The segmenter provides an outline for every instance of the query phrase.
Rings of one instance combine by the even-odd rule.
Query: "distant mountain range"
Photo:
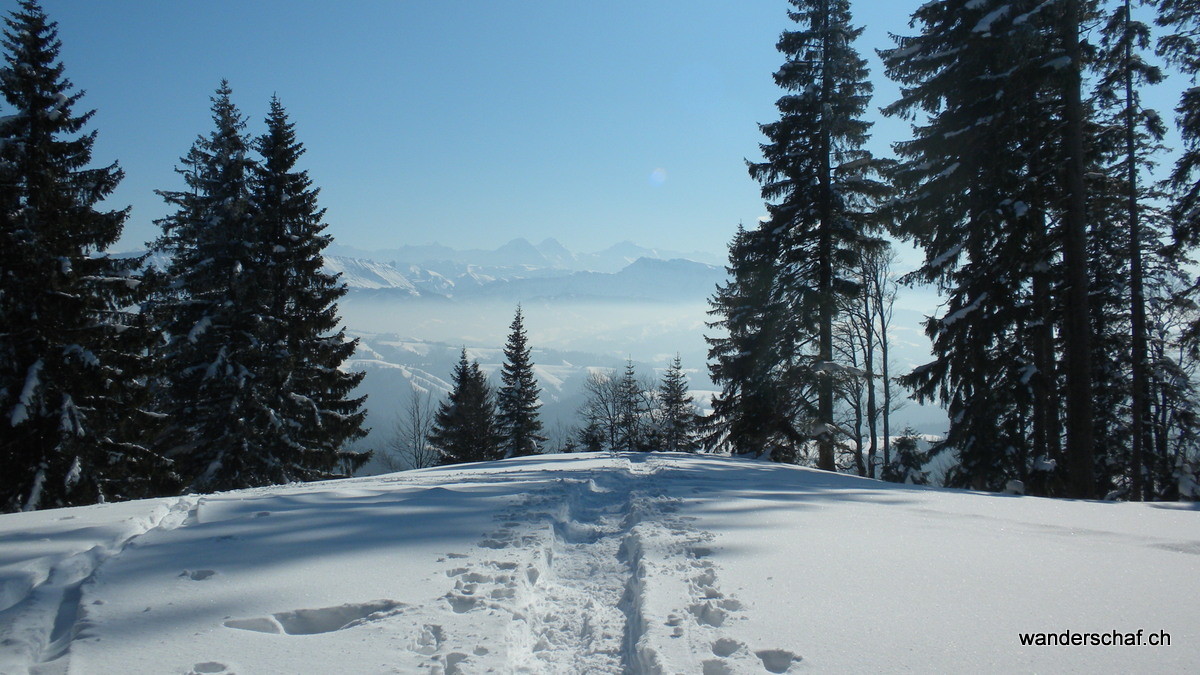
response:
[[[525,267],[608,273],[618,272],[640,258],[668,260],[683,259],[717,266],[724,265],[724,256],[700,252],[685,252],[641,247],[629,241],[621,242],[601,251],[592,253],[574,253],[550,237],[535,245],[523,238],[517,238],[494,250],[475,249],[459,250],[438,244],[375,250],[360,249],[334,243],[326,251],[327,255],[391,263],[398,265],[439,266],[449,262],[482,267]]]
[[[705,300],[727,276],[723,267],[683,258],[664,259],[655,255],[637,257],[630,260],[620,256],[647,251],[630,243],[607,249],[607,263],[586,265],[610,269],[620,263],[614,271],[579,270],[580,257],[571,257],[572,268],[561,263],[569,252],[553,260],[521,239],[497,250],[460,252],[442,247],[436,249],[445,259],[439,260],[381,262],[377,259],[331,255],[325,257],[325,270],[338,273],[354,294],[371,298],[399,300],[413,298],[466,300],[471,299],[513,301],[580,299],[655,301]],[[411,247],[410,257],[420,257],[413,251],[432,247]],[[542,248],[552,252],[554,248],[543,243]]]

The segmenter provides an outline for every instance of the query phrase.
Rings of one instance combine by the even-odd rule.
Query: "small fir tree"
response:
[[[658,435],[659,449],[672,452],[695,452],[700,446],[698,439],[698,419],[697,410],[689,391],[687,378],[682,369],[680,356],[676,356],[664,374],[659,386],[658,414]]]
[[[646,419],[649,409],[646,393],[638,381],[635,367],[632,360],[627,360],[626,368],[621,378],[617,381],[616,396],[617,409],[615,451],[642,451],[648,449],[648,437]]]
[[[892,446],[893,454],[891,461],[883,466],[882,479],[890,482],[921,485],[928,485],[928,472],[923,468],[929,459],[928,454],[919,450],[919,443],[920,437],[912,427],[906,427],[900,436]]]
[[[464,347],[459,361],[454,370],[452,380],[452,389],[447,398],[439,406],[429,440],[441,452],[440,465],[501,459],[504,455],[501,435],[498,430],[492,390],[488,384],[486,375],[475,361],[469,361]]]
[[[496,401],[498,426],[503,438],[504,456],[509,457],[537,454],[547,439],[541,432],[543,427],[539,415],[541,404],[539,400],[540,390],[534,373],[531,352],[523,323],[523,313],[518,305],[504,352],[506,359],[501,372],[502,385],[497,394]]]

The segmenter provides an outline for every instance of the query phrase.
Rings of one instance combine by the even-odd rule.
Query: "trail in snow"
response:
[[[1197,663],[1197,610],[1178,593],[1194,584],[1200,533],[1195,505],[1069,502],[907,487],[762,462],[662,453],[611,456],[588,454],[523,458],[366,478],[235,491],[191,500],[155,500],[0,516],[0,672],[8,674],[338,672],[369,673],[743,673],[822,671],[1182,672]],[[1017,643],[1019,632],[1050,630],[1166,631],[1171,647],[1031,649]],[[1155,575],[1129,577],[1129,569],[1155,569]]]
[[[73,640],[86,623],[81,605],[83,587],[90,582],[101,565],[120,554],[138,538],[152,531],[182,527],[194,514],[201,497],[188,496],[170,500],[159,500],[150,513],[129,518],[110,540],[58,558],[47,556],[24,565],[22,573],[3,578],[4,605],[0,611],[0,633],[4,638],[0,643],[0,672],[7,673],[26,669],[26,664],[33,664],[29,671],[46,674],[67,672],[66,658]]]
[[[715,566],[707,559],[711,534],[694,528],[689,518],[676,515],[680,500],[667,495],[656,477],[662,466],[653,456],[626,455],[614,461],[615,466],[555,480],[554,488],[533,494],[500,516],[501,524],[477,544],[493,555],[451,555],[446,575],[455,582],[443,600],[456,615],[477,612],[508,618],[506,653],[496,654],[471,631],[461,635],[445,624],[423,626],[414,650],[429,657],[420,666],[445,675],[494,668],[515,673],[662,673],[699,663],[706,675],[740,672],[785,672],[801,658],[787,650],[761,650],[752,654],[745,644],[724,635],[721,627],[740,618],[743,604],[719,591]],[[454,562],[469,559],[477,562],[460,565]]]

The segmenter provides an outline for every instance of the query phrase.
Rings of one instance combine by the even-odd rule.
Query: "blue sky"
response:
[[[222,77],[230,80],[236,102],[259,133],[271,94],[279,94],[308,150],[303,164],[321,190],[330,230],[340,243],[370,249],[436,242],[459,247],[494,247],[520,235],[534,241],[553,236],[576,250],[597,250],[626,239],[648,246],[722,252],[739,221],[750,223],[764,212],[756,184],[748,177],[742,160],[757,156],[758,123],[773,120],[777,91],[770,77],[781,61],[773,45],[779,33],[790,26],[784,0],[607,0],[603,3],[382,0],[340,3],[279,0],[179,2],[44,0],[44,8],[59,25],[68,77],[87,93],[83,104],[97,109],[95,162],[119,160],[127,175],[112,203],[134,207],[121,248],[137,248],[158,233],[152,222],[167,212],[154,190],[181,187],[173,168],[198,134],[210,131],[209,98]],[[886,43],[883,18],[903,26],[910,2],[860,2],[857,14],[872,16],[874,41],[864,39],[862,49]]]
[[[608,0],[604,2],[371,0],[338,3],[301,0],[209,0],[202,2],[43,0],[46,11],[59,25],[67,76],[87,93],[83,105],[97,109],[95,164],[119,160],[127,176],[111,203],[134,206],[120,249],[135,249],[158,234],[153,222],[167,211],[153,190],[183,186],[173,168],[198,135],[210,131],[209,98],[221,79],[228,78],[251,131],[259,134],[271,94],[279,94],[308,150],[303,165],[321,190],[331,232],[341,244],[371,249],[437,242],[458,247],[496,247],[514,238],[556,238],[575,250],[597,250],[626,239],[652,247],[722,252],[739,222],[751,223],[764,212],[757,185],[746,174],[744,159],[758,156],[758,123],[775,120],[773,72],[781,62],[774,40],[789,26],[786,0]],[[887,32],[907,33],[907,16],[923,0],[861,0],[854,4],[855,22],[868,28],[857,46],[869,58],[876,87],[875,108],[893,100],[895,88],[883,78],[873,49],[891,45]],[[876,152],[907,135],[907,123],[881,119],[876,127]]]

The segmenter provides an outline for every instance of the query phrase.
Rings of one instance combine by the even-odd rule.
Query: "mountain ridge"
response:
[[[395,248],[365,249],[334,243],[326,250],[329,255],[400,264],[415,264],[425,266],[449,263],[461,263],[489,267],[516,265],[527,265],[575,271],[616,272],[641,257],[661,259],[684,259],[711,265],[724,265],[724,255],[697,251],[687,252],[643,247],[629,240],[619,242],[600,251],[584,253],[574,252],[553,238],[547,238],[535,245],[523,237],[517,237],[494,249],[457,249],[437,243],[422,245],[406,245]]]

